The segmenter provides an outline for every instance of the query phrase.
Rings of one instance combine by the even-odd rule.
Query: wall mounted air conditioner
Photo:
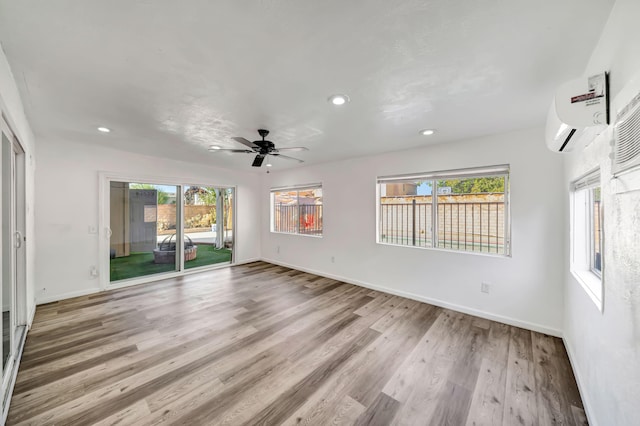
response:
[[[574,80],[564,84],[558,89],[547,116],[546,133],[546,141],[548,148],[555,152],[567,152],[577,147],[582,147],[589,143],[601,132],[605,129],[609,121],[608,77],[605,72],[591,77]]]

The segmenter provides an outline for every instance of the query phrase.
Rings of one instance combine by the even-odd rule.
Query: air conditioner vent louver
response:
[[[617,174],[640,165],[640,93],[619,113],[618,120],[614,128],[614,148],[613,175]]]

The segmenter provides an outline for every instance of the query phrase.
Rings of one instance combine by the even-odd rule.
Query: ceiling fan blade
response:
[[[241,149],[223,149],[209,148],[209,151],[212,152],[221,152],[240,153],[253,153],[255,152],[251,150]]]
[[[244,138],[240,137],[233,137],[232,139],[250,148],[255,149],[259,149],[259,146],[258,146],[252,142]]]
[[[291,160],[297,161],[301,163],[305,161],[292,157],[281,154],[275,153],[269,154],[277,157],[286,159]]]
[[[309,149],[305,147],[286,147],[284,148],[279,148],[275,150],[278,152],[286,152],[305,151],[309,151]]]
[[[254,159],[253,163],[252,164],[253,167],[261,167],[262,164],[266,156],[267,155],[258,154]]]

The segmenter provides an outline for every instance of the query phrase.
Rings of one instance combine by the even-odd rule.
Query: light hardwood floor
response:
[[[149,424],[219,425],[336,424],[378,425],[397,424],[436,425],[521,425],[586,424],[583,408],[565,350],[560,339],[267,263],[259,262],[39,306],[26,345],[9,414],[8,424],[61,425],[92,424],[144,425]]]

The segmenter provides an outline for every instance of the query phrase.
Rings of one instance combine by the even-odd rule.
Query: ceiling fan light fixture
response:
[[[329,102],[333,104],[333,105],[340,106],[345,104],[349,102],[350,98],[346,95],[342,94],[334,94],[328,98]]]
[[[100,126],[101,127],[97,127],[97,129],[99,132],[106,133],[110,133],[111,131],[112,130],[106,127]]]
[[[424,136],[429,136],[434,134],[435,132],[435,130],[433,129],[423,129],[419,131],[419,135],[420,134]]]

